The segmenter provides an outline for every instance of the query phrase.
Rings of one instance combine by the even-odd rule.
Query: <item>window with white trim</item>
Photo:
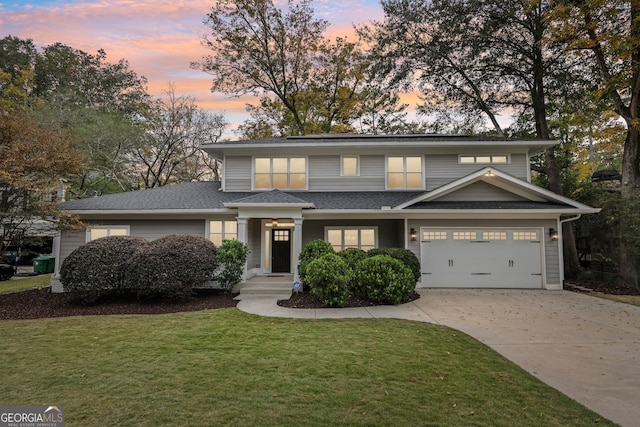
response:
[[[341,156],[341,176],[359,176],[359,156]]]
[[[209,238],[216,246],[220,246],[224,240],[237,240],[238,235],[237,230],[237,221],[233,220],[211,220],[209,223]]]
[[[365,251],[376,248],[377,232],[377,228],[375,227],[366,228],[350,227],[332,227],[326,229],[326,241],[331,244],[334,250],[338,252],[350,248],[357,248]]]
[[[509,155],[459,155],[459,164],[505,164],[509,163]]]
[[[420,189],[424,188],[423,169],[423,158],[420,156],[387,156],[387,188],[392,189]]]
[[[304,157],[256,157],[254,160],[254,189],[305,189],[307,186],[307,159]]]
[[[116,236],[125,236],[129,235],[130,231],[130,226],[114,225],[112,226],[93,226],[87,229],[87,236],[86,241],[92,241],[103,237]]]

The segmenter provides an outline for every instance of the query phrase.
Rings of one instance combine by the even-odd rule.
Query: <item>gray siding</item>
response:
[[[526,199],[510,192],[506,191],[488,183],[480,181],[456,191],[438,198],[437,201],[521,201]]]
[[[384,156],[360,156],[360,175],[356,176],[344,177],[340,176],[341,164],[341,159],[340,155],[326,156],[313,156],[309,157],[309,191],[381,191],[385,190],[385,172]]]
[[[426,156],[426,172],[427,190],[433,190],[449,183],[459,178],[470,174],[485,167],[489,166],[495,169],[512,175],[521,179],[526,180],[528,167],[526,155],[522,154],[510,154],[511,162],[507,164],[495,165],[476,164],[466,165],[462,165],[458,164],[458,155],[445,154],[447,155],[430,155]],[[470,153],[464,154],[485,154],[483,153]],[[506,154],[504,153],[494,153],[497,154]]]
[[[308,185],[309,191],[385,191],[385,155],[360,155],[360,175],[353,177],[340,177],[340,155],[313,155],[308,157]],[[441,155],[426,155],[425,159],[426,183],[427,190],[432,190],[476,171],[488,165],[459,165],[457,154],[445,154]],[[224,185],[225,191],[251,191],[252,173],[252,158],[248,156],[226,157],[224,164]],[[490,166],[524,180],[527,180],[527,159],[525,154],[511,154],[509,164]]]
[[[130,225],[130,235],[142,237],[150,241],[167,235],[176,234],[195,235],[205,237],[205,219],[198,219],[196,220],[138,220],[134,221],[114,220],[95,222],[86,222],[88,226],[95,225]],[[60,244],[60,259],[57,265],[61,265],[65,258],[74,250],[78,247],[86,243],[86,230],[82,231],[62,234]]]
[[[224,185],[225,191],[230,192],[239,191],[237,192],[251,191],[251,186],[252,176],[251,178],[252,167],[251,162],[252,158],[248,156],[243,157],[226,157],[224,163]]]
[[[549,228],[556,228],[556,220],[479,220],[410,220],[408,223],[408,228],[414,228],[418,230],[422,227],[463,227],[478,228],[487,227],[510,228],[526,227],[537,228],[543,227],[544,230],[542,238],[544,243],[544,260],[546,272],[546,283],[552,285],[561,284],[559,258],[559,241],[553,241],[548,238],[547,232]],[[416,254],[420,260],[420,238],[416,241],[409,241],[408,248]]]

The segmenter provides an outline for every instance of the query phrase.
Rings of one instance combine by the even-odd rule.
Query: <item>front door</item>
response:
[[[291,269],[291,229],[272,229],[272,273],[290,273]]]

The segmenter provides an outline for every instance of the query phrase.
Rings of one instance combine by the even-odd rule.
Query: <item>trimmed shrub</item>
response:
[[[232,290],[234,286],[241,282],[245,263],[249,254],[249,250],[247,245],[236,240],[224,240],[221,245],[216,248],[220,267],[215,276],[215,280],[224,290],[228,292]]]
[[[162,298],[186,299],[190,297],[194,288],[203,286],[206,282],[214,280],[216,271],[219,264],[215,245],[204,237],[188,235],[169,235],[151,242],[145,250],[137,254],[131,259],[128,279],[134,288],[139,299]]]
[[[322,240],[313,240],[304,245],[299,256],[298,273],[302,282],[306,285],[306,273],[307,265],[314,260],[317,259],[326,254],[331,254],[335,253],[334,249],[329,243]]]
[[[353,270],[359,262],[368,257],[368,255],[366,251],[356,248],[348,248],[338,253],[338,255],[342,257]]]
[[[419,259],[413,252],[407,249],[399,248],[379,248],[375,249],[368,250],[368,256],[387,255],[400,261],[411,270],[414,277],[415,282],[418,282],[421,278],[421,268]]]
[[[415,281],[411,270],[400,261],[387,255],[376,255],[360,261],[354,273],[356,286],[361,295],[376,303],[393,304],[400,304],[409,298],[415,290]]]
[[[312,261],[307,265],[306,274],[306,280],[311,290],[311,294],[319,298],[322,303],[331,307],[344,307],[348,303],[350,295],[349,288],[349,284],[352,273],[351,269],[345,261],[339,255],[330,253]]]
[[[129,266],[129,260],[148,246],[148,242],[143,238],[131,236],[110,236],[94,240],[76,249],[67,256],[61,266],[60,273],[60,279],[66,291],[73,293],[82,301],[86,303],[93,302],[102,296],[114,293],[120,293],[125,294],[130,291],[130,284],[126,279]]]

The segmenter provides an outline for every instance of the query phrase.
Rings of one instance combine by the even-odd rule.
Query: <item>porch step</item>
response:
[[[275,275],[271,276],[256,276],[239,284],[235,290],[239,292],[239,295],[235,299],[241,299],[248,296],[255,297],[263,296],[274,297],[278,297],[278,299],[287,299],[291,296],[293,284],[293,275]]]

